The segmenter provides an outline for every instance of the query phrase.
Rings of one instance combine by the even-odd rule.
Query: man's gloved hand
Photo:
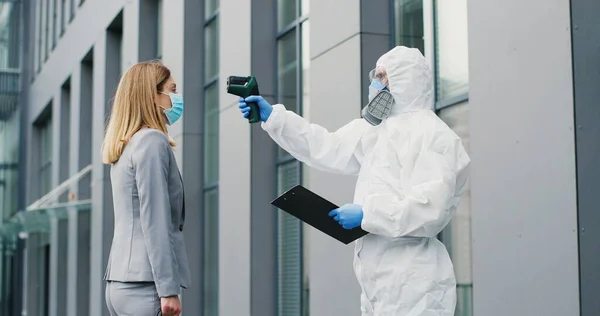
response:
[[[239,106],[240,110],[245,118],[248,118],[250,112],[250,108],[246,103],[252,102],[256,102],[259,109],[260,119],[262,122],[266,122],[270,115],[272,111],[272,105],[261,96],[250,96],[245,99],[241,98],[239,100]]]
[[[355,204],[346,204],[341,207],[333,210],[329,212],[329,216],[334,218],[334,220],[338,221],[341,226],[345,229],[349,230],[360,226],[362,222],[363,217],[363,213],[362,206]]]

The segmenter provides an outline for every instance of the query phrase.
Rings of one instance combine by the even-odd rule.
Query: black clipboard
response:
[[[324,233],[345,244],[348,244],[364,236],[369,233],[359,227],[349,230],[345,229],[336,221],[327,214],[332,210],[338,208],[338,206],[300,185],[297,185],[280,196],[271,202],[271,204],[286,212]]]

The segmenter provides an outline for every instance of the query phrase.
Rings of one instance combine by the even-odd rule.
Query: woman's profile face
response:
[[[171,93],[177,93],[177,89],[176,84],[173,78],[169,77],[165,83],[162,88],[162,90],[158,91],[158,93],[156,97],[156,104],[162,108],[165,109],[170,109],[172,106],[171,101],[169,95]]]

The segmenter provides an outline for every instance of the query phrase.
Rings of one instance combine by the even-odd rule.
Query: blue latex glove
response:
[[[334,218],[343,228],[349,230],[361,226],[362,221],[363,217],[363,211],[361,205],[353,204],[346,204],[341,207],[333,210],[329,212],[329,216]]]
[[[261,96],[250,96],[245,99],[241,98],[239,100],[239,107],[245,119],[249,117],[250,108],[247,104],[247,102],[256,102],[259,109],[260,119],[262,122],[266,122],[270,115],[272,111],[272,105]]]

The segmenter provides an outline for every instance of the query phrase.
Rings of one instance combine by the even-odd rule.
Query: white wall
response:
[[[499,5],[495,0],[475,0],[468,3],[469,21],[470,93],[471,170],[474,300],[474,314],[489,316],[520,315],[579,315],[579,304],[577,222],[573,117],[573,94],[572,87],[570,9],[568,0],[508,0]]]

